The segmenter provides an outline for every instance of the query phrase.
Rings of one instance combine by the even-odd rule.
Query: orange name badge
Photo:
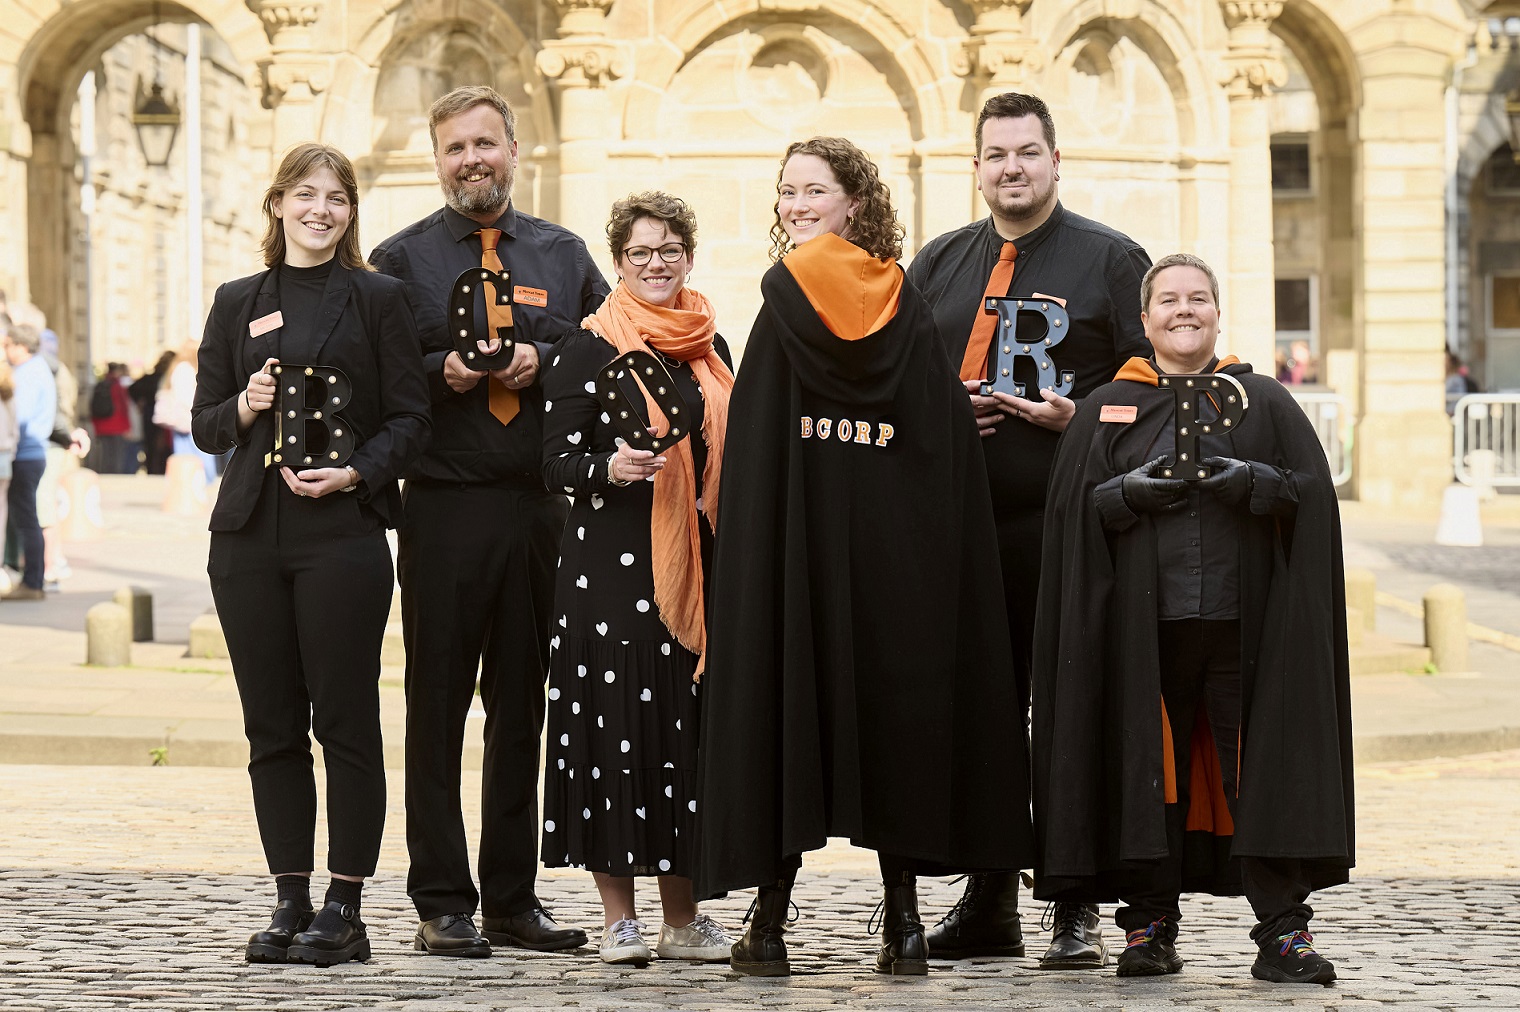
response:
[[[283,318],[280,310],[253,321],[249,325],[249,332],[250,338],[255,338],[283,326]]]
[[[545,290],[523,286],[515,286],[513,294],[514,303],[534,306],[542,308],[547,306],[547,294]]]
[[[1067,306],[1067,301],[1065,298],[1043,294],[1035,291],[1031,297],[1033,299],[1048,300],[1056,303],[1064,308]]]
[[[1100,411],[1100,422],[1131,423],[1136,420],[1139,408],[1135,405],[1104,405]]]

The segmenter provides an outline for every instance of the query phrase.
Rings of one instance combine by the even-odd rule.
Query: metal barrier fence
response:
[[[1457,401],[1453,411],[1454,441],[1453,465],[1457,480],[1466,485],[1483,488],[1502,487],[1520,487],[1520,394],[1481,393],[1465,395]]]
[[[1301,391],[1290,388],[1292,395],[1303,410],[1316,431],[1327,458],[1336,487],[1350,481],[1352,473],[1354,420],[1350,417],[1346,402],[1340,395],[1330,392]]]

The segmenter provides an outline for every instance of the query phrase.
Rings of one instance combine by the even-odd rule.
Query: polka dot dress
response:
[[[577,330],[555,347],[544,375],[545,479],[550,489],[573,496],[573,506],[562,540],[551,634],[542,859],[546,866],[576,866],[621,876],[691,873],[690,844],[695,815],[699,686],[691,680],[697,658],[673,639],[654,603],[650,540],[651,482],[614,487],[607,480],[607,466],[619,436],[594,395],[594,374],[615,355],[611,346],[591,333]],[[699,423],[702,416],[700,390],[687,365],[666,362],[678,389]],[[707,450],[699,435],[693,444],[699,500]],[[705,571],[711,559],[711,530],[700,520]]]

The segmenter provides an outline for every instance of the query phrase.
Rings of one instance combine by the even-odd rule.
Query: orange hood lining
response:
[[[1159,375],[1151,361],[1142,357],[1131,357],[1119,370],[1114,377],[1115,381],[1132,381],[1158,387]],[[1219,360],[1214,371],[1218,372],[1231,365],[1238,365],[1240,361],[1237,356],[1231,355]]]
[[[904,276],[894,260],[880,260],[837,234],[826,233],[793,249],[782,261],[828,329],[842,340],[855,341],[881,330],[896,315]]]

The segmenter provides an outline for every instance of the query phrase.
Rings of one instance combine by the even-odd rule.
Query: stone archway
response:
[[[942,130],[942,113],[924,102],[910,43],[888,48],[891,24],[865,26],[848,18],[850,4],[834,4],[835,11],[807,11],[805,19],[741,4],[738,10],[691,9],[672,13],[661,38],[681,48],[654,54],[628,89],[618,138],[609,142],[609,177],[618,180],[609,197],[648,188],[666,189],[688,200],[698,216],[701,241],[697,255],[698,286],[724,310],[723,330],[737,351],[759,306],[758,276],[767,268],[778,161],[789,143],[816,135],[847,136],[876,161],[909,234],[909,251],[925,238],[920,205],[924,185],[917,147],[928,130]]]
[[[249,85],[268,50],[262,27],[245,5],[227,0],[154,5],[146,0],[85,0],[53,9],[12,56],[16,70],[21,117],[30,135],[25,160],[10,173],[25,194],[25,215],[15,214],[27,236],[27,290],[60,335],[60,356],[81,370],[101,356],[149,359],[159,346],[174,346],[200,334],[188,317],[208,301],[214,283],[254,266],[247,234],[255,227],[242,218],[248,156],[256,149],[267,163],[268,150],[250,139],[265,133],[256,92]],[[209,271],[189,270],[162,236],[183,233],[185,208],[183,172],[147,173],[125,119],[137,84],[121,58],[124,42],[158,24],[156,48],[170,51],[185,36],[184,25],[222,24],[223,33],[200,32],[210,42],[198,66],[213,65],[221,70],[210,129],[202,145],[212,171],[200,177],[225,213],[208,217],[203,233]],[[98,144],[120,186],[92,188],[91,197],[123,198],[109,208],[115,232],[84,223],[77,92],[87,74],[97,75],[97,99],[104,113],[120,121],[103,125],[84,147]],[[114,281],[122,300],[104,298],[105,280],[123,271],[132,275]],[[100,354],[92,354],[92,326],[103,328]],[[123,253],[122,244],[142,238],[144,251]],[[162,277],[142,278],[144,264],[161,268]],[[146,221],[154,235],[144,239],[134,227]],[[228,172],[220,162],[236,158],[241,172]],[[131,338],[124,332],[135,326],[149,331]],[[94,262],[87,250],[97,245],[103,257]],[[164,318],[165,306],[185,310]],[[109,316],[99,313],[102,304],[111,304]],[[186,142],[183,135],[175,141],[179,153]]]
[[[1035,22],[1036,35],[1051,40],[1052,59],[1039,75],[1036,90],[1051,106],[1062,156],[1062,200],[1068,206],[1127,233],[1157,256],[1184,248],[1216,263],[1224,262],[1228,241],[1223,229],[1209,226],[1206,210],[1227,198],[1225,129],[1218,114],[1217,84],[1204,73],[1195,41],[1175,10],[1162,3],[1137,3],[1125,7],[1089,0],[1056,14],[1049,24]]]
[[[1356,267],[1361,258],[1359,209],[1355,194],[1358,149],[1354,129],[1355,113],[1361,103],[1359,74],[1354,56],[1340,31],[1319,8],[1305,0],[1286,0],[1281,14],[1272,24],[1272,33],[1286,49],[1291,72],[1287,94],[1274,100],[1274,226],[1279,345],[1299,338],[1309,345],[1316,359],[1312,374],[1320,385],[1331,386],[1350,399],[1354,412],[1357,393],[1357,307],[1359,283]],[[1307,87],[1306,103],[1296,102],[1294,90]]]

